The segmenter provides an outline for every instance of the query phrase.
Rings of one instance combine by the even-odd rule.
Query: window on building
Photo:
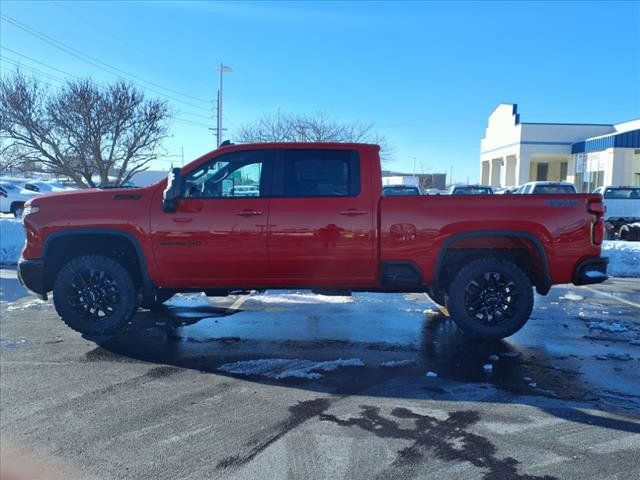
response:
[[[562,162],[560,165],[560,181],[566,181],[568,172],[568,162]]]
[[[538,163],[536,169],[536,180],[539,181],[547,181],[548,179],[548,173],[549,167],[548,163]]]

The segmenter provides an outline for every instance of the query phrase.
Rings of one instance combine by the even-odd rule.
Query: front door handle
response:
[[[236,213],[236,215],[248,218],[249,217],[255,216],[259,216],[263,214],[263,212],[252,209],[245,209],[241,211]]]
[[[360,210],[354,209],[348,209],[339,213],[342,215],[348,216],[352,217],[355,216],[366,215],[368,212]]]
[[[192,222],[193,219],[192,218],[184,217],[176,217],[172,220],[176,223],[187,223]]]

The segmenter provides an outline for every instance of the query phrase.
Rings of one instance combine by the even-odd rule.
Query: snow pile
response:
[[[282,293],[280,294],[264,294],[253,296],[251,301],[255,301],[268,304],[280,304],[284,303],[289,304],[308,304],[331,303],[349,303],[353,302],[353,298],[350,296],[329,296],[310,293]]]
[[[351,366],[364,366],[364,362],[359,359],[340,359],[329,361],[314,362],[314,361],[302,359],[267,359],[240,361],[223,365],[218,368],[219,371],[246,376],[257,375],[275,379],[294,378],[319,379],[324,376],[317,371],[325,372],[333,371],[340,367]]]
[[[25,233],[23,224],[20,220],[12,218],[0,218],[0,263],[17,263],[23,246],[25,241]]]
[[[602,248],[602,255],[609,258],[609,263],[607,273],[612,276],[629,277],[640,277],[640,242],[614,241],[604,241]]]

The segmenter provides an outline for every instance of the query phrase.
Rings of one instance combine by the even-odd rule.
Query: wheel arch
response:
[[[446,288],[451,279],[447,279],[446,271],[448,259],[452,252],[458,251],[460,256],[467,255],[468,259],[490,252],[496,256],[505,257],[508,250],[485,248],[472,249],[468,248],[454,248],[456,243],[478,239],[486,240],[490,237],[502,239],[515,239],[529,243],[534,250],[538,257],[538,261],[530,262],[535,271],[531,279],[539,294],[546,295],[552,284],[547,253],[540,239],[536,236],[528,232],[509,230],[479,230],[454,234],[445,240],[438,254],[435,265],[432,286],[436,290]]]
[[[132,233],[121,230],[106,228],[83,228],[66,230],[53,233],[46,238],[42,252],[42,257],[44,261],[44,276],[45,288],[50,291],[58,271],[67,261],[78,256],[88,254],[102,254],[110,257],[119,262],[129,270],[136,284],[142,287],[144,295],[151,292],[155,293],[155,287],[148,272],[146,258],[139,241]]]

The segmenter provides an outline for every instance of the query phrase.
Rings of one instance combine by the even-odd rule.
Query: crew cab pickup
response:
[[[152,307],[178,292],[202,291],[211,296],[256,289],[303,288],[327,294],[357,291],[428,293],[435,302],[445,306],[462,331],[475,337],[500,338],[512,335],[526,323],[532,311],[535,290],[544,296],[553,284],[573,283],[579,285],[606,281],[607,260],[600,257],[603,234],[603,197],[595,194],[515,196],[489,195],[465,196],[383,196],[379,152],[377,145],[332,143],[269,143],[223,146],[181,168],[173,169],[168,179],[142,189],[84,190],[35,198],[27,203],[24,215],[27,239],[19,265],[19,277],[28,288],[44,297],[52,291],[56,311],[70,327],[87,334],[111,334],[129,324],[139,306]]]

